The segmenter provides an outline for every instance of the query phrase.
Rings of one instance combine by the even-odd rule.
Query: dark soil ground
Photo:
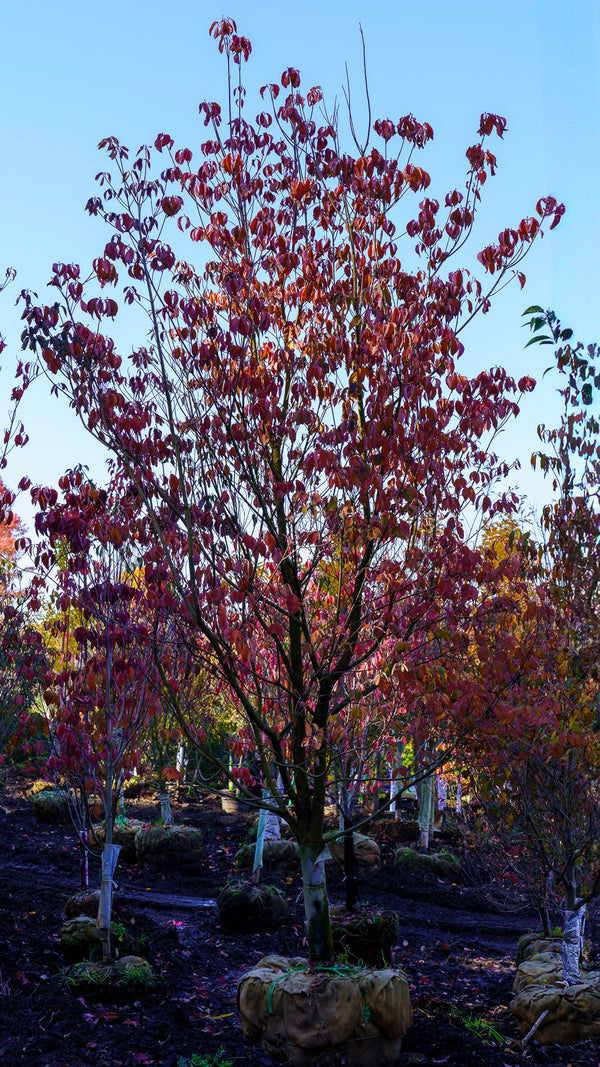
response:
[[[174,805],[176,820],[202,827],[208,854],[200,871],[185,879],[176,871],[118,864],[115,918],[144,939],[147,955],[162,978],[157,989],[124,1002],[69,994],[61,982],[60,930],[66,897],[79,890],[79,851],[69,827],[37,825],[22,783],[12,783],[0,798],[0,1066],[26,1064],[30,1067],[132,1067],[143,1064],[187,1067],[190,1057],[222,1052],[234,1067],[270,1063],[258,1048],[245,1044],[235,1006],[237,981],[242,973],[266,954],[302,955],[303,927],[300,876],[267,878],[285,892],[292,911],[287,925],[270,933],[228,934],[218,926],[214,898],[232,873],[234,853],[247,834],[247,818],[222,814],[216,799]],[[400,873],[392,864],[393,843],[380,831],[383,862],[381,870],[361,875],[361,902],[397,911],[401,926],[393,961],[405,969],[410,981],[415,1020],[404,1041],[398,1065],[445,1064],[461,1067],[506,1067],[519,1063],[600,1067],[600,1038],[565,1047],[541,1047],[533,1040],[524,1051],[518,1046],[519,1032],[508,1010],[514,973],[514,954],[518,935],[535,926],[535,917],[526,911],[491,912],[480,886],[449,883],[436,877]],[[485,1042],[468,1027],[483,1018],[506,1040]],[[130,815],[152,820],[157,814],[149,796],[128,805]],[[332,903],[343,901],[342,875],[334,870],[327,879]],[[91,885],[98,883],[98,866],[91,869]]]

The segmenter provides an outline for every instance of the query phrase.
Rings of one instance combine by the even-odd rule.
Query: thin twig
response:
[[[541,1024],[546,1017],[549,1013],[549,1008],[543,1012],[541,1014],[523,1039],[521,1043],[524,1047],[530,1041]]]

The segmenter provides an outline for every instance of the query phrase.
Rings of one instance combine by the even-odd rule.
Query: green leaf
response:
[[[523,312],[523,316],[535,313],[543,314],[543,308],[539,306],[532,305]]]
[[[524,347],[526,348],[534,344],[553,344],[553,339],[546,335],[540,336],[542,337],[536,336],[532,337],[526,344]]]

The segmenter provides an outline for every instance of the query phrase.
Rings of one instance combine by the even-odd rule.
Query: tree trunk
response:
[[[574,866],[570,865],[565,875],[566,891],[563,936],[561,947],[562,971],[562,979],[569,985],[577,984],[581,980],[579,969],[582,953],[583,933],[586,907],[577,896],[576,889],[576,878]]]
[[[390,805],[390,809],[393,813],[395,818],[398,819],[400,815],[400,811],[398,803],[398,796],[397,796],[402,779],[400,772],[401,769],[405,745],[403,741],[398,741],[396,745],[396,764],[397,772],[395,781],[391,782],[395,796],[395,798],[392,805]]]
[[[174,818],[171,808],[169,792],[166,783],[162,783],[159,791],[160,815],[161,823],[165,826],[172,826],[174,823]]]
[[[110,963],[112,954],[110,934],[113,876],[121,846],[113,846],[113,771],[112,764],[107,761],[106,772],[106,782],[104,802],[104,828],[105,840],[102,855],[100,896],[98,910],[97,921],[102,949],[102,959],[104,963]]]
[[[326,886],[325,865],[329,850],[321,844],[301,843],[300,847],[303,887],[309,958],[312,963],[328,964],[333,957],[333,944],[329,913],[329,905]]]
[[[344,851],[345,906],[348,913],[355,912],[358,904],[358,888],[357,867],[354,843],[354,834],[351,821],[344,824],[344,835],[343,839]]]
[[[429,845],[430,833],[433,811],[433,779],[431,775],[421,781],[421,801],[418,821],[420,832],[420,847],[427,849]]]
[[[259,814],[256,843],[255,847],[252,877],[252,884],[259,885],[263,862],[264,843],[267,812],[262,808]]]
[[[97,922],[100,933],[100,939],[102,947],[102,958],[104,963],[110,963],[112,954],[110,936],[112,904],[113,877],[120,850],[120,845],[105,844],[103,849],[102,856],[101,883]]]
[[[353,825],[355,817],[356,804],[353,793],[344,781],[340,790],[340,828],[343,829],[345,898],[347,912],[355,912],[358,901],[358,889],[356,855],[355,854]]]
[[[583,932],[585,917],[585,905],[580,905],[575,910],[565,909],[563,936],[561,947],[562,971],[562,979],[569,985],[574,985],[581,981],[579,969],[582,952]]]
[[[80,850],[80,885],[82,891],[89,891],[89,870],[88,853],[86,841],[87,834],[85,829],[79,830]]]
[[[176,763],[176,768],[183,778],[185,767],[185,749],[183,743],[180,743],[177,750]]]
[[[259,885],[263,863],[264,844],[268,841],[280,840],[281,836],[279,817],[274,813],[263,808],[259,814],[256,843],[253,866],[252,883]],[[273,800],[268,790],[263,790],[262,795],[264,801],[268,802]]]

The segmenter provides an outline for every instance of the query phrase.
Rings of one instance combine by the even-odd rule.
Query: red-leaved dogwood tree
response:
[[[90,433],[110,451],[122,490],[121,508],[132,524],[145,527],[144,564],[149,597],[169,615],[203,670],[218,674],[252,734],[265,781],[300,845],[310,958],[327,959],[331,942],[324,872],[323,815],[335,720],[348,704],[357,705],[374,690],[401,692],[416,733],[470,729],[502,705],[515,674],[516,646],[498,635],[494,663],[477,680],[464,671],[464,653],[490,617],[515,608],[500,592],[495,567],[466,540],[464,517],[511,510],[513,499],[494,495],[495,478],[505,470],[487,443],[518,410],[519,395],[534,386],[527,376],[517,383],[499,366],[469,376],[460,373],[461,331],[513,275],[523,284],[520,263],[543,226],[555,226],[564,208],[549,197],[473,259],[471,270],[455,262],[471,234],[482,190],[497,165],[488,140],[505,132],[504,119],[484,113],[475,144],[468,148],[466,187],[449,191],[442,203],[428,196],[429,176],[416,160],[433,131],[411,115],[374,122],[364,143],[343,145],[336,114],[327,112],[319,87],[303,90],[298,71],[291,68],[261,90],[265,107],[252,122],[245,116],[242,66],[252,49],[229,18],[211,27],[230,72],[226,103],[200,105],[208,136],[193,153],[163,134],[132,158],[114,136],[102,141],[112,169],[98,176],[103,190],[86,205],[108,231],[87,278],[76,265],[54,265],[55,304],[43,305],[26,294],[24,344],[35,356],[20,366],[21,389],[41,371],[64,393]],[[122,312],[143,318],[139,345],[128,355],[109,334]],[[385,668],[361,672],[386,644]],[[443,655],[445,665],[434,686],[432,671]]]
[[[111,958],[110,927],[113,876],[119,850],[112,838],[118,796],[127,777],[140,760],[140,746],[159,707],[159,678],[155,666],[155,652],[164,646],[164,635],[158,635],[158,621],[131,562],[131,529],[126,534],[105,491],[96,489],[80,471],[71,471],[61,479],[62,499],[57,493],[35,494],[41,507],[36,518],[38,571],[29,591],[30,605],[35,605],[52,578],[56,620],[63,652],[55,657],[54,669],[47,673],[44,696],[51,751],[45,769],[65,781],[76,825],[81,834],[88,828],[88,799],[91,793],[100,803],[104,817],[101,884],[98,923],[105,961]]]

